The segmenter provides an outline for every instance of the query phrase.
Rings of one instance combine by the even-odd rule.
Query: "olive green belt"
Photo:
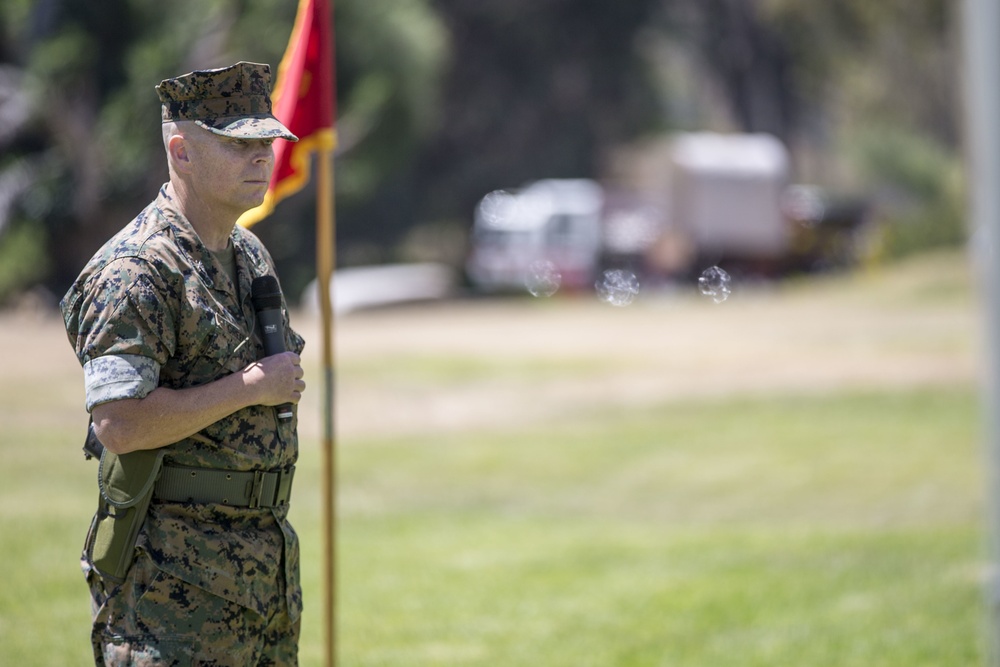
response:
[[[294,467],[285,470],[269,472],[263,471],[235,471],[175,466],[164,464],[153,491],[153,499],[170,502],[217,503],[237,507],[260,508],[281,507],[289,502],[294,471]]]

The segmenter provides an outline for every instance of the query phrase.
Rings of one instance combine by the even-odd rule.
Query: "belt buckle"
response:
[[[263,489],[264,472],[259,470],[254,471],[254,476],[250,492],[249,504],[249,508],[259,508]]]

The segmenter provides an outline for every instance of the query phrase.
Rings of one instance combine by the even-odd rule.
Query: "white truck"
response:
[[[523,288],[527,274],[539,262],[549,262],[560,276],[562,288],[575,289],[592,286],[602,248],[604,190],[594,181],[585,179],[549,179],[535,182],[516,192],[500,190],[487,194],[476,207],[472,231],[471,248],[466,267],[468,276],[473,285],[485,291],[504,291]]]

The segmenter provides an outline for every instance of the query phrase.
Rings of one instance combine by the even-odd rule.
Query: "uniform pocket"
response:
[[[108,602],[110,624],[105,625],[100,633],[100,649],[108,666],[193,667],[197,632],[190,629],[172,627],[173,620],[177,618],[176,603],[169,600],[170,578],[156,567],[144,551],[140,550],[126,581],[112,595]]]

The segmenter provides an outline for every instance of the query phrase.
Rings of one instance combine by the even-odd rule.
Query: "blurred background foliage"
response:
[[[957,16],[948,0],[629,0],[335,0],[339,148],[336,159],[338,266],[420,259],[460,263],[475,203],[485,192],[541,178],[602,177],[615,149],[683,130],[771,132],[784,141],[792,154],[794,179],[871,200],[885,224],[885,258],[961,242],[966,237],[959,118]],[[289,36],[297,3],[286,0],[176,0],[165,4],[138,0],[5,0],[0,6],[0,304],[11,304],[28,293],[54,303],[98,246],[146,205],[165,178],[155,83],[183,72],[246,60],[278,64]],[[313,197],[303,194],[280,203],[274,218],[255,227],[275,255],[287,289],[294,297],[314,275]]]

